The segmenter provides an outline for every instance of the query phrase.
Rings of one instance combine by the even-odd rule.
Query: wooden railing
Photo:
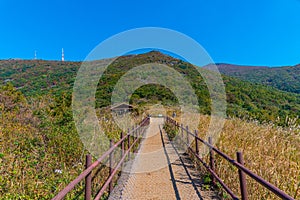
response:
[[[244,166],[244,164],[242,152],[237,152],[237,161],[233,159],[212,145],[210,136],[206,142],[198,136],[198,131],[191,132],[188,128],[188,126],[184,127],[184,126],[173,119],[169,117],[166,117],[166,122],[174,125],[172,126],[179,128],[180,135],[182,134],[180,138],[190,151],[200,163],[202,163],[205,168],[209,171],[213,178],[212,182],[214,185],[216,180],[228,194],[234,199],[240,199],[233,192],[223,181],[217,174],[215,170],[215,161],[214,157],[215,153],[219,155],[226,160],[232,165],[238,169],[240,185],[241,196],[242,200],[248,200],[247,186],[246,182],[245,175],[247,175],[276,195],[281,198],[287,200],[294,200],[293,198],[281,190],[253,172]],[[209,147],[209,154],[210,158],[209,164],[205,163],[203,159],[199,156],[199,141],[208,147]],[[195,140],[194,150],[190,144],[191,139]]]
[[[110,149],[107,151],[99,158],[92,164],[92,156],[87,154],[86,159],[86,169],[77,177],[62,190],[52,199],[54,200],[58,200],[62,199],[82,181],[85,180],[85,199],[88,200],[93,199],[97,200],[101,198],[108,188],[110,193],[113,188],[113,179],[116,174],[120,169],[126,158],[130,159],[130,154],[134,149],[140,141],[146,129],[150,122],[150,117],[145,117],[136,127],[132,127],[132,129],[129,129],[127,133],[121,133],[120,140],[115,143],[111,140],[110,143]],[[96,169],[108,156],[109,162],[109,173],[108,177],[102,186],[94,197],[92,197],[92,171]],[[118,163],[113,166],[113,158],[114,152],[120,145],[121,151],[121,157]]]

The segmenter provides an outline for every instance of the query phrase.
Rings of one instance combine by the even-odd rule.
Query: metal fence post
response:
[[[186,135],[187,133],[186,138],[187,136],[186,140],[187,138],[187,146],[189,146],[189,133],[188,126],[186,126]]]
[[[91,171],[85,178],[85,198],[86,200],[90,200],[91,198],[91,182],[92,178]],[[87,154],[86,157],[86,168],[88,168],[92,163],[92,156],[89,154]]]
[[[109,156],[109,167],[110,167],[109,171],[109,175],[111,175],[113,171],[113,155],[114,151],[112,151]],[[111,193],[113,189],[113,179],[112,179],[109,184],[109,193]],[[113,145],[113,141],[111,140],[110,140],[110,147],[111,149]]]
[[[214,153],[211,147],[209,147],[210,161],[210,168],[213,170],[211,171],[215,171],[215,164]],[[210,137],[208,137],[208,141],[211,146],[212,144],[212,138]],[[212,177],[212,184],[215,185],[216,183],[215,179],[216,178]]]
[[[134,126],[135,130],[135,137],[134,141],[136,141],[137,143],[138,139],[138,128],[137,130],[138,126],[136,125]],[[134,152],[136,153],[137,151],[138,143],[135,144],[135,148]]]
[[[139,145],[141,143],[142,137],[143,136],[142,133],[142,127],[140,124],[138,129],[139,141]]]
[[[132,134],[133,138],[132,142],[134,143],[135,139],[136,139],[135,136],[135,129],[134,131],[135,127],[133,124],[132,129]],[[134,154],[135,150],[135,145],[134,145],[132,151]]]
[[[199,151],[198,140],[198,132],[199,131],[195,130],[195,150],[197,155],[199,155]]]
[[[128,160],[130,160],[130,136],[129,132],[130,134],[130,130],[128,127],[128,139],[127,137],[128,151],[129,151],[128,154]]]
[[[121,153],[121,159],[123,156],[125,151],[125,147],[124,140],[121,142],[121,150],[122,148]],[[124,134],[122,130],[120,137],[121,140],[124,136]]]
[[[181,129],[181,135],[183,141],[184,138],[183,129],[183,125],[182,123],[180,127]]]
[[[238,172],[239,173],[240,187],[242,200],[248,200],[247,187],[246,183],[246,179],[245,175],[243,171],[239,169]],[[243,155],[242,152],[237,152],[237,159],[238,163],[241,163],[239,164],[244,165]]]

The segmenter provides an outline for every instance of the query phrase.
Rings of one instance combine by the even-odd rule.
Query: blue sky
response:
[[[113,35],[129,29],[144,27],[162,27],[172,29],[183,33],[193,38],[205,48],[215,62],[223,62],[236,64],[278,66],[300,64],[300,0],[247,0],[243,1],[233,0],[229,1],[221,0],[191,0],[187,1],[177,0],[154,0],[148,1],[138,0],[119,1],[113,0],[106,1],[94,0],[78,1],[65,0],[38,1],[28,0],[24,1],[0,0],[0,21],[1,25],[0,34],[0,59],[15,58],[30,59],[34,57],[34,51],[37,50],[38,58],[52,60],[60,60],[61,48],[65,49],[65,60],[83,60],[91,50],[104,40]]]

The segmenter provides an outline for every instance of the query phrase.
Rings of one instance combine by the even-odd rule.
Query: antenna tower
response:
[[[61,61],[64,62],[64,49],[62,47],[62,56]]]

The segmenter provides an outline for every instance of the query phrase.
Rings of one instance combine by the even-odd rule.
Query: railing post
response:
[[[113,171],[113,155],[114,151],[112,151],[109,156],[109,167],[110,167],[109,171],[109,175],[111,175]],[[113,189],[113,179],[112,179],[109,184],[109,193],[111,193]],[[113,145],[113,141],[111,140],[110,140],[110,147],[111,149]]]
[[[91,200],[91,182],[92,178],[91,171],[85,178],[85,199],[87,200]],[[89,154],[87,154],[86,157],[86,168],[88,168],[92,163],[92,156]]]
[[[133,138],[132,141],[134,144],[135,139],[135,129],[134,131],[135,127],[133,124],[132,129],[132,134]],[[135,150],[135,145],[134,145],[132,151],[134,154]]]
[[[197,155],[199,155],[199,151],[198,140],[198,132],[199,131],[195,130],[195,150]]]
[[[239,169],[238,172],[239,173],[240,187],[242,200],[248,200],[247,187],[246,183],[246,179],[245,175],[243,171]],[[243,155],[242,152],[237,152],[237,159],[238,163],[241,163],[239,164],[244,165]]]
[[[134,130],[135,128],[134,135],[134,141],[137,141],[138,139],[138,134],[137,127],[138,126],[134,125]],[[136,143],[134,147],[134,153],[136,153],[138,144]]]
[[[181,135],[183,141],[184,138],[183,129],[183,125],[182,123],[180,127],[181,129]]]
[[[211,171],[215,171],[215,164],[214,153],[211,147],[209,147],[210,161],[210,168],[213,170]],[[210,137],[208,137],[208,141],[211,146],[212,144],[212,138]],[[215,179],[216,178],[212,177],[212,184],[215,185],[216,183]]]
[[[187,146],[189,146],[189,133],[188,126],[186,126],[186,131],[187,137],[186,135],[187,139],[186,137],[187,141]]]
[[[144,133],[145,127],[143,126],[139,127],[141,128],[141,137],[142,139],[145,135],[145,131]]]
[[[142,134],[141,136],[142,132],[142,129],[140,125],[138,125],[138,134],[139,142],[138,140],[140,146],[141,140]]]
[[[129,132],[130,134],[130,130],[128,127],[128,136],[127,140],[128,148],[128,160],[130,160],[130,136]]]
[[[123,157],[125,150],[125,146],[124,139],[121,143],[121,157]],[[122,130],[120,137],[121,140],[124,136],[124,134]]]

